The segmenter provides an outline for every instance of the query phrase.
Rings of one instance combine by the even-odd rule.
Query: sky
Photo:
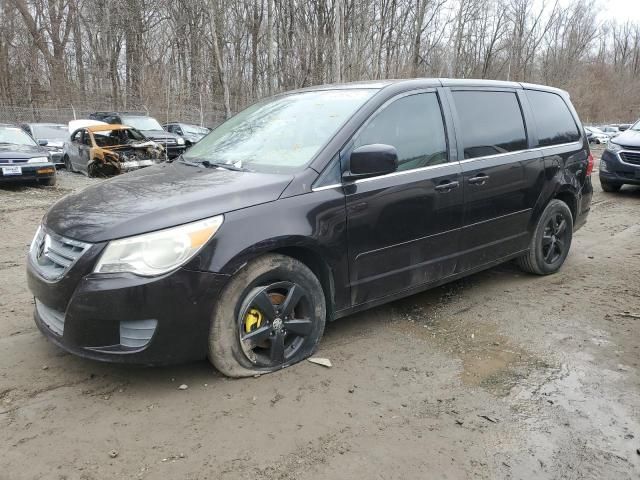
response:
[[[640,0],[600,0],[600,6],[601,10],[600,14],[604,20],[609,19],[614,19],[623,22],[627,20],[638,22],[640,22]]]

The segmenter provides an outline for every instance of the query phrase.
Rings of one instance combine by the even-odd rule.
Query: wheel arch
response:
[[[329,265],[320,253],[309,247],[293,246],[283,246],[267,252],[262,252],[262,254],[269,253],[277,253],[294,258],[307,266],[316,276],[321,284],[325,298],[327,317],[328,322],[332,320],[335,310],[335,304],[334,300],[335,284],[332,272]]]
[[[296,259],[307,266],[319,280],[325,297],[327,320],[333,320],[336,307],[336,282],[335,273],[330,262],[322,252],[322,248],[309,238],[296,236],[290,237],[260,242],[225,260],[224,266],[217,271],[233,276],[250,262],[268,254],[281,254]]]
[[[549,200],[557,199],[563,201],[569,208],[571,212],[573,221],[575,223],[577,212],[577,207],[578,203],[576,193],[572,191],[570,187],[566,187],[559,190],[553,198]]]

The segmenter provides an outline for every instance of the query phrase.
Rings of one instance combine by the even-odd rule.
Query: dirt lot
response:
[[[60,196],[93,181],[63,171],[57,188],[15,187],[0,189],[0,479],[111,479],[115,478],[180,479],[319,479],[508,478],[637,479],[640,475],[640,319],[632,315],[640,313],[640,188],[625,187],[619,194],[603,194],[597,186],[589,223],[575,235],[572,250],[562,272],[545,279],[524,274],[512,265],[505,265],[434,290],[329,324],[318,354],[332,359],[332,369],[305,362],[276,374],[242,380],[227,380],[205,362],[169,368],[135,368],[102,364],[76,358],[54,347],[38,332],[32,320],[32,300],[25,283],[24,258],[33,233],[46,208]]]

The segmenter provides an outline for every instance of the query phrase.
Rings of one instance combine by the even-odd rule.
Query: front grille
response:
[[[177,141],[174,139],[159,139],[161,140],[157,140],[157,142],[163,144],[170,145],[172,146],[177,144]]]
[[[62,336],[64,332],[64,324],[65,322],[64,313],[51,308],[43,304],[43,303],[36,299],[36,309],[41,320],[51,331],[57,335]]]
[[[27,163],[28,161],[28,159],[0,159],[0,164],[16,164]]]
[[[620,153],[620,156],[623,162],[630,164],[636,165],[640,165],[640,152],[634,152],[624,151]]]
[[[60,279],[86,251],[91,246],[89,244],[65,238],[46,231],[41,227],[36,234],[30,249],[30,255],[34,265],[39,273],[46,279],[52,281]]]
[[[633,146],[621,145],[623,149],[628,150],[640,150],[640,146]]]

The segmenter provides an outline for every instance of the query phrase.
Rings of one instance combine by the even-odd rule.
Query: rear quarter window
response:
[[[537,130],[539,146],[549,146],[574,142],[579,140],[580,136],[578,128],[572,114],[561,96],[554,93],[540,91],[528,90],[526,94],[531,107]]]

